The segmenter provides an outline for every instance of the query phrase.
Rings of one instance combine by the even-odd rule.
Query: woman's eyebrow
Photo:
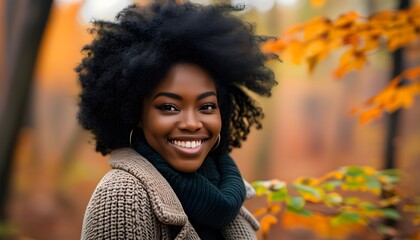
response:
[[[181,96],[174,93],[166,92],[160,92],[154,96],[153,99],[156,99],[157,97],[164,96],[171,98],[177,99],[178,100],[182,100],[182,97]]]
[[[183,100],[182,96],[179,95],[174,93],[168,92],[159,92],[152,98],[155,99],[159,97],[163,96],[179,100]],[[200,100],[210,96],[217,96],[217,94],[213,91],[207,91],[209,92],[205,92],[197,96],[197,100]]]
[[[217,95],[216,93],[212,91],[208,91],[208,92],[203,93],[198,96],[197,99],[198,100],[200,100],[210,96],[217,96]]]

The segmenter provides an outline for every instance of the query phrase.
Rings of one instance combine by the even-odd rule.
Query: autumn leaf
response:
[[[311,0],[311,5],[314,7],[320,7],[324,6],[325,2],[325,0]]]
[[[254,216],[257,217],[261,215],[266,214],[268,212],[267,209],[268,208],[260,208],[255,211],[253,213]]]
[[[268,235],[269,231],[273,225],[277,223],[277,218],[273,215],[270,214],[265,216],[260,220],[261,229],[264,239],[266,239]]]
[[[287,59],[291,59],[293,64],[299,64],[303,61],[304,53],[304,46],[301,42],[297,40],[294,40],[289,43],[288,42],[288,47],[285,52],[285,60]]]
[[[420,66],[415,67],[410,69],[405,70],[401,75],[402,75],[406,77],[406,79],[413,81],[420,78]]]
[[[340,16],[338,18],[334,23],[334,27],[341,28],[348,28],[352,26],[356,21],[358,19],[361,17],[357,12],[353,11],[343,14]]]
[[[331,21],[328,19],[324,17],[318,17],[313,19],[307,23],[303,30],[303,40],[306,41],[310,41],[316,38],[321,36],[321,37],[329,31],[331,26]]]
[[[322,197],[322,190],[318,188],[313,187],[301,184],[296,183],[292,185],[302,196],[306,201],[316,202],[320,202]]]
[[[344,53],[340,60],[339,65],[335,71],[334,72],[334,76],[338,78],[342,77],[346,74],[353,70],[358,70],[362,68],[367,61],[366,57],[365,52],[355,49],[350,49]]]
[[[370,109],[367,110],[362,113],[359,118],[359,122],[362,124],[367,123],[367,122],[380,117],[382,113],[382,109],[377,107],[376,108]]]

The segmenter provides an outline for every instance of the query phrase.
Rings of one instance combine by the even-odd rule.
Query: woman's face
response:
[[[206,156],[210,152],[216,141],[221,130],[221,115],[218,106],[216,88],[212,78],[199,66],[191,64],[177,64],[170,69],[167,75],[158,86],[154,89],[149,97],[145,99],[143,108],[142,117],[139,125],[143,130],[145,138],[148,144],[166,160],[171,167],[180,172],[192,172],[198,169],[202,164]]]

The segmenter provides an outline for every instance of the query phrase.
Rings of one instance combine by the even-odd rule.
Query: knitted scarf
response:
[[[237,167],[233,160],[227,153],[217,158],[207,156],[201,167],[197,171],[190,173],[182,173],[177,171],[170,167],[162,157],[146,144],[139,141],[135,146],[136,150],[150,162],[163,176],[167,180],[179,199],[191,223],[199,235],[203,239],[214,239],[205,236],[212,235],[216,232],[220,235],[222,229],[235,219],[245,199],[246,192],[243,180]]]

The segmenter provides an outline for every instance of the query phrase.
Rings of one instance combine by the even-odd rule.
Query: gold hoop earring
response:
[[[134,129],[133,128],[130,132],[129,137],[129,145],[131,148],[132,144],[132,137]]]
[[[220,145],[221,137],[220,133],[219,132],[215,145],[212,147],[212,150],[218,149],[216,148]]]

